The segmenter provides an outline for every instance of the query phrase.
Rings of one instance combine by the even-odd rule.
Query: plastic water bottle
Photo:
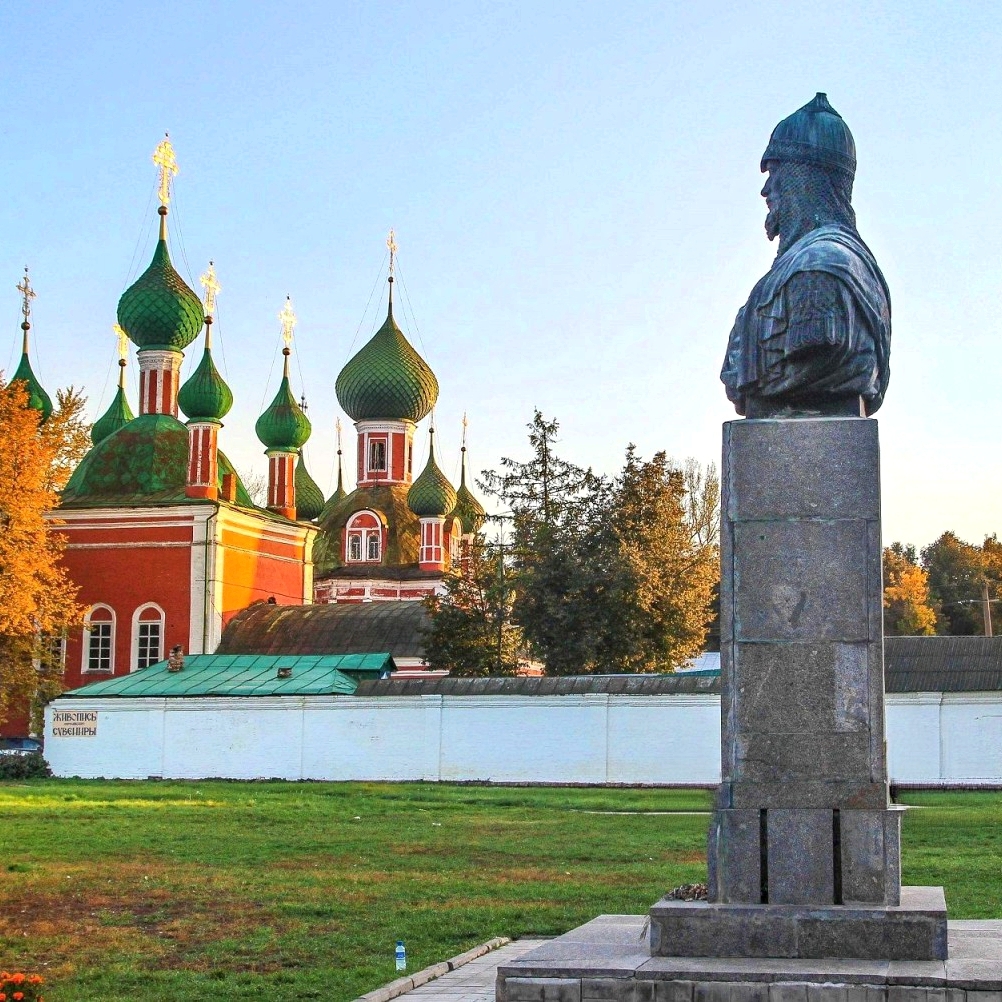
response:
[[[396,971],[401,972],[406,971],[407,966],[405,945],[402,940],[397,940],[395,948],[395,961]]]

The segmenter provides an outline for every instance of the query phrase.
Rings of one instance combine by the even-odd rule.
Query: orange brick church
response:
[[[485,511],[467,486],[464,441],[461,485],[454,488],[435,462],[434,429],[429,427],[427,461],[415,478],[415,432],[434,407],[440,389],[434,373],[408,341],[393,316],[393,243],[391,234],[387,313],[385,323],[343,368],[335,383],[338,401],[357,427],[355,490],[345,491],[339,457],[338,489],[327,501],[305,467],[302,450],[313,429],[290,384],[289,361],[295,316],[288,301],[281,315],[285,369],[276,396],[254,426],[268,458],[267,504],[256,505],[218,442],[234,396],[213,362],[211,336],[217,282],[211,265],[201,280],[206,292],[201,300],[173,268],[168,248],[168,211],[175,160],[166,139],[153,155],[159,171],[159,237],[150,265],[122,295],[117,310],[120,338],[120,383],[110,407],[92,425],[92,446],[72,475],[50,520],[65,539],[64,561],[87,609],[83,629],[66,637],[63,649],[66,688],[131,672],[161,660],[177,644],[190,654],[215,652],[227,622],[256,602],[283,605],[412,601],[442,589],[444,577],[458,563],[464,542],[484,524]],[[12,378],[26,381],[32,403],[46,420],[52,406],[31,369],[26,338],[21,364]],[[137,350],[141,385],[136,416],[127,400],[124,376],[130,342]],[[201,337],[201,360],[186,382],[178,384],[183,353]],[[8,721],[3,733],[24,733],[24,719]]]

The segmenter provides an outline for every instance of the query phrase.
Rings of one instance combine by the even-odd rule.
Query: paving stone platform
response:
[[[404,1002],[494,1002],[496,974],[499,963],[512,963],[546,943],[546,939],[521,939],[489,952],[452,971],[407,992],[400,996]]]
[[[604,915],[536,948],[516,961],[505,960],[498,965],[496,1002],[830,1002],[1002,1002],[1002,920],[948,922],[949,960],[906,961],[757,958],[695,958],[650,956],[646,916]]]

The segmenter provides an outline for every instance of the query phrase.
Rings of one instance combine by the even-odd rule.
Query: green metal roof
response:
[[[278,391],[273,401],[255,423],[255,431],[260,441],[269,449],[289,451],[297,451],[309,438],[312,430],[311,423],[293,396],[290,385],[288,369],[288,355],[286,355],[284,374]]]
[[[464,534],[479,532],[486,520],[486,512],[482,505],[469,489],[466,484],[466,450],[465,445],[462,450],[461,481],[456,494],[456,502],[451,514],[460,519],[462,530]]]
[[[195,340],[204,323],[203,306],[197,295],[191,290],[172,266],[165,239],[161,238],[157,244],[150,266],[123,294],[119,301],[117,315],[119,323],[133,342],[141,349],[182,350]]]
[[[407,496],[407,503],[412,512],[419,517],[443,517],[452,512],[457,503],[456,491],[437,465],[434,453],[434,429],[429,429],[429,455],[425,468],[411,486]]]
[[[295,494],[297,519],[301,521],[312,521],[318,518],[323,511],[325,502],[322,492],[307,470],[302,452],[300,451],[295,470]]]
[[[28,406],[40,412],[42,422],[47,421],[52,414],[53,406],[51,399],[36,377],[31,367],[27,351],[26,349],[22,354],[20,362],[10,381],[24,381],[28,399]]]
[[[177,399],[180,410],[192,421],[206,420],[219,421],[229,412],[233,403],[233,396],[232,392],[214,365],[209,344],[206,342],[201,361],[185,383],[180,388]]]
[[[74,471],[61,496],[61,507],[76,508],[115,506],[132,507],[153,504],[205,504],[204,500],[188,498],[185,492],[188,451],[188,429],[171,415],[146,414],[125,423],[94,445]],[[237,475],[236,505],[264,514],[254,503]],[[221,449],[217,455],[220,488],[224,474],[237,473]]]
[[[171,673],[165,660],[127,675],[96,682],[63,694],[56,698],[93,697],[183,697],[353,694],[360,678],[375,679],[396,668],[392,657],[385,653],[347,655],[187,655],[182,671]],[[278,678],[277,670],[284,667],[293,669],[290,678]]]
[[[391,300],[386,320],[377,332],[342,369],[336,380],[335,391],[342,408],[355,421],[371,419],[420,421],[430,412],[438,397],[439,387],[437,379],[428,365],[407,340],[393,318]]]
[[[135,417],[128,402],[124,387],[120,384],[111,404],[105,413],[95,421],[91,429],[91,439],[94,446],[103,441],[120,428],[132,421]]]

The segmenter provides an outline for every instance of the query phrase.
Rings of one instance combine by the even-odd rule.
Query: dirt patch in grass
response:
[[[96,860],[89,864],[38,867],[27,880],[0,874],[0,895],[5,903],[0,915],[0,940],[5,958],[12,952],[30,959],[31,966],[64,976],[79,967],[110,957],[142,957],[146,966],[203,966],[195,959],[210,944],[231,940],[239,942],[272,919],[263,905],[240,896],[231,882],[189,866],[166,866],[161,862],[130,860]]]

